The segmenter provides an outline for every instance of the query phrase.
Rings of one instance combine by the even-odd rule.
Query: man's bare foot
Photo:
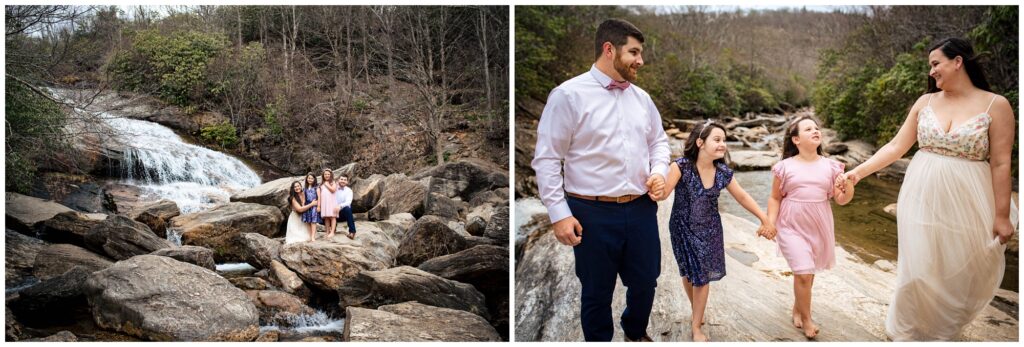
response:
[[[347,234],[347,237],[350,239],[354,239],[356,234],[351,232]]]
[[[695,327],[697,328],[692,328],[692,334],[693,332],[692,341],[695,342],[707,342],[709,341],[706,335],[701,331],[700,327]]]
[[[819,333],[819,328],[811,321],[809,320],[802,323],[805,337],[809,339],[815,339]]]

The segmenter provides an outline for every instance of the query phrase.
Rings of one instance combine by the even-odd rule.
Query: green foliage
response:
[[[532,97],[538,100],[546,100],[548,93],[558,84],[577,73],[567,69],[560,56],[561,43],[569,40],[568,26],[580,25],[577,20],[564,14],[562,8],[551,6],[520,6],[515,9],[516,13],[515,30],[516,54],[515,94]]]
[[[280,138],[283,134],[283,129],[279,121],[279,112],[277,104],[271,103],[266,105],[263,111],[264,128],[273,138]]]
[[[864,101],[858,113],[858,117],[875,124],[875,145],[881,146],[890,141],[896,134],[906,118],[908,110],[927,87],[927,79],[921,76],[926,76],[928,71],[927,57],[924,51],[925,42],[921,42],[916,49],[908,53],[899,54],[893,67],[872,80],[867,86],[864,92]]]
[[[5,158],[5,190],[26,193],[35,179],[39,161],[60,143],[59,139],[67,119],[66,115],[56,103],[36,93],[21,83],[7,77],[5,89]]]
[[[178,31],[166,36],[154,30],[142,30],[134,35],[131,48],[115,55],[108,69],[117,89],[150,92],[155,91],[162,100],[181,106],[197,104],[206,87],[207,66],[211,60],[227,46],[227,40],[222,33],[204,33],[196,31]]]
[[[217,143],[222,147],[232,147],[238,143],[237,130],[231,123],[225,121],[219,124],[203,127],[200,132],[200,136],[204,141]]]
[[[364,100],[361,99],[357,99],[353,101],[353,105],[352,105],[358,112],[362,112],[368,109],[369,109],[370,106],[368,102]]]

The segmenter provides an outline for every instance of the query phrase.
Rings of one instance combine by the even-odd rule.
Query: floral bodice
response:
[[[963,124],[952,126],[948,133],[944,131],[944,127],[937,118],[934,110],[930,105],[930,98],[929,104],[918,113],[917,139],[920,150],[943,155],[978,161],[988,160],[989,154],[989,137],[988,132],[992,119],[987,110],[971,118]]]

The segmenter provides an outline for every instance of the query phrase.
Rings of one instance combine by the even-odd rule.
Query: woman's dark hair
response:
[[[714,128],[721,129],[724,136],[727,132],[723,125],[713,122],[705,122],[707,123],[698,124],[691,132],[685,145],[683,156],[688,159],[692,163],[696,163],[700,149],[695,142],[699,139],[706,143],[709,136]],[[728,151],[725,157],[714,160],[714,164],[721,164],[725,165],[727,163]]]
[[[301,196],[293,190],[296,184],[299,184],[301,190],[302,184],[298,181],[293,181],[293,182],[289,187],[289,202],[288,200],[289,207],[293,201],[301,201],[304,199],[304,195]]]
[[[976,55],[970,43],[963,39],[954,37],[942,40],[930,47],[926,53],[930,53],[935,50],[940,50],[947,59],[954,59],[958,56],[962,57],[965,70],[969,78],[974,86],[980,89],[991,92],[991,88],[986,78],[980,62],[981,55]],[[942,91],[937,86],[934,78],[928,75],[928,93],[932,93]]]
[[[313,182],[312,187],[316,187],[317,185],[317,180],[315,176],[310,172],[311,173],[307,173],[306,177],[304,178],[302,183],[303,183],[305,189],[307,189],[311,187],[309,183],[309,177],[313,177]]]
[[[613,18],[606,20],[599,25],[595,35],[595,59],[599,58],[602,54],[603,50],[603,45],[606,41],[612,43],[616,50],[620,48],[628,42],[628,37],[633,37],[642,44],[645,40],[643,34],[638,28],[628,21]]]
[[[817,120],[810,116],[803,116],[792,122],[787,128],[785,135],[783,148],[782,159],[786,159],[795,156],[799,154],[799,149],[793,141],[792,138],[798,136],[800,131],[799,124],[804,120],[810,120],[820,127],[820,125]],[[823,155],[822,146],[820,143],[816,150],[818,155]]]

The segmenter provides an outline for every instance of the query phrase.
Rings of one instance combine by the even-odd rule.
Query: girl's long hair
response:
[[[304,194],[300,195],[301,194],[294,192],[294,188],[296,184],[300,184],[299,185],[301,189],[302,185],[299,181],[293,181],[293,182],[289,187],[289,198],[288,203],[290,207],[293,201],[300,201],[300,204],[303,204],[304,200]]]
[[[799,149],[792,139],[794,137],[798,136],[800,130],[798,124],[804,120],[812,120],[820,129],[820,124],[812,116],[803,116],[792,122],[786,130],[783,148],[782,159],[786,159],[795,156],[799,154]],[[822,146],[820,143],[816,149],[818,155],[823,155]]]
[[[986,78],[980,62],[982,55],[976,55],[970,43],[963,39],[954,37],[941,40],[928,49],[927,54],[937,49],[941,51],[946,58],[953,59],[958,56],[962,57],[965,70],[970,80],[974,86],[980,89],[991,92],[991,88]],[[932,93],[942,91],[937,86],[934,78],[928,75],[928,93]]]
[[[727,132],[723,125],[711,121],[697,125],[693,130],[692,130],[685,145],[683,156],[688,159],[692,163],[696,163],[700,149],[696,143],[697,139],[701,139],[706,145],[707,139],[710,135],[712,129],[717,128],[722,130],[724,136]],[[714,164],[727,164],[728,152],[726,150],[726,156],[722,158],[714,160]]]
[[[326,183],[331,182],[336,179],[335,178],[331,169],[325,169],[322,171],[321,178],[321,184],[328,184]],[[326,177],[327,172],[331,174],[331,178],[329,181]]]
[[[316,177],[310,172],[309,172],[303,180],[303,184],[305,189],[307,189],[311,187],[316,187],[318,186]],[[313,178],[312,182],[313,180],[312,186],[309,182],[309,178],[311,177]]]

